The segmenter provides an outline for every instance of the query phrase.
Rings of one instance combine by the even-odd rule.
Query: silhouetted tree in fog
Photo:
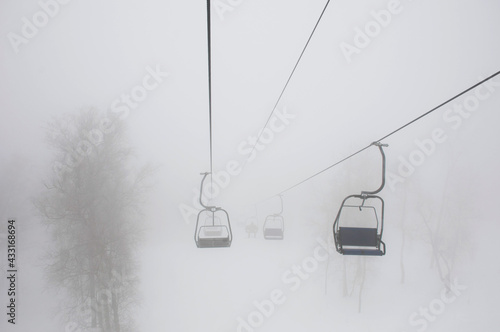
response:
[[[418,180],[413,187],[416,213],[412,222],[419,228],[415,231],[431,248],[430,266],[436,268],[439,277],[444,286],[449,290],[454,278],[457,263],[465,257],[471,245],[470,240],[471,230],[469,226],[473,223],[475,212],[470,206],[468,192],[471,182],[470,178],[462,176],[463,172],[458,168],[461,166],[459,158],[451,155],[449,164],[440,165],[446,171],[445,175],[439,178],[442,182],[440,186],[434,180],[435,192],[430,192],[421,184],[417,186]]]
[[[88,110],[50,122],[48,130],[48,140],[56,155],[53,171],[45,185],[46,189],[40,196],[36,204],[52,237],[52,245],[48,254],[47,277],[51,285],[60,290],[65,298],[63,312],[69,321],[83,329],[91,328],[103,331],[123,332],[133,330],[131,312],[137,300],[137,272],[135,251],[141,237],[141,221],[139,209],[147,188],[145,181],[149,172],[146,167],[134,172],[131,150],[126,143],[123,123],[109,120],[97,111]]]

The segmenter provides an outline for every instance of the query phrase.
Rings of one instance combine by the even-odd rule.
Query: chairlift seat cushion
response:
[[[383,256],[384,254],[385,253],[381,250],[377,249],[378,250],[362,249],[343,249],[342,252],[345,255],[353,255],[372,256]]]
[[[227,238],[201,238],[197,240],[197,246],[200,248],[205,248],[226,247],[230,247],[231,243],[229,237],[225,237]]]
[[[277,228],[268,228],[264,230],[264,238],[267,239],[282,239],[283,237],[283,229]]]
[[[268,228],[264,230],[264,234],[267,236],[282,236],[283,234],[283,230],[279,228]]]
[[[222,228],[219,228],[212,227],[204,229],[204,236],[209,237],[213,236],[214,237],[221,236],[222,234]]]
[[[341,246],[353,246],[374,247],[378,247],[379,245],[378,241],[377,228],[370,228],[348,227],[339,227],[339,238]]]

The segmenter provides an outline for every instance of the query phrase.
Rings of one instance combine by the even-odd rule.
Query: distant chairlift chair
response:
[[[336,249],[340,254],[347,255],[380,256],[386,255],[385,244],[382,240],[382,236],[384,223],[384,202],[382,198],[376,195],[384,188],[385,182],[385,175],[386,161],[383,149],[384,145],[378,142],[372,143],[379,148],[382,156],[382,184],[377,190],[370,192],[364,191],[359,195],[351,195],[345,198],[336,217],[333,227],[333,233]]]
[[[200,194],[200,204],[205,208],[198,213],[194,238],[198,248],[230,247],[232,240],[232,232],[228,213],[223,208],[212,206],[207,206],[202,202],[203,184],[205,179],[209,173],[202,173],[204,176],[201,183]],[[204,219],[202,223],[203,216]]]
[[[264,223],[263,230],[264,238],[267,240],[283,240],[284,236],[284,219],[282,215],[283,211],[283,200],[281,195],[279,195],[281,206],[280,212],[267,216]]]

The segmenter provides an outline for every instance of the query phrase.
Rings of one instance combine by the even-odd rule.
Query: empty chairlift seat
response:
[[[198,248],[230,247],[232,240],[232,236],[229,222],[229,218],[225,210],[217,208],[213,210],[208,209],[201,211],[198,216],[197,225],[197,231],[195,235],[195,241]],[[200,223],[202,219],[204,223]],[[204,213],[205,217],[203,218]]]
[[[385,245],[382,240],[383,222],[383,213],[384,204],[382,199],[377,196],[371,196],[351,195],[345,199],[334,223],[334,239],[337,251],[342,254],[347,255],[366,255],[381,256],[385,254]],[[360,204],[354,205],[348,203],[357,200]],[[375,206],[373,200],[378,201],[378,210]],[[378,212],[380,210],[380,217]]]
[[[269,240],[276,239],[280,240],[284,238],[284,221],[283,216],[279,215],[271,215],[267,216],[264,223],[263,232],[264,238]]]
[[[200,192],[200,204],[205,208],[198,213],[194,239],[198,248],[207,248],[230,247],[232,242],[232,233],[229,216],[226,210],[219,207],[205,205],[202,200],[203,184],[205,179],[209,173],[203,173],[204,175],[201,185]]]
[[[282,215],[283,211],[283,200],[282,195],[279,195],[280,201],[280,212],[267,216],[264,223],[263,230],[264,239],[269,240],[283,240],[284,236],[284,219]]]

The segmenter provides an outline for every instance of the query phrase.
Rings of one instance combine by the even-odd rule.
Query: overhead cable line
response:
[[[482,84],[499,75],[500,71],[497,72],[466,89],[452,97],[435,107],[393,131],[386,135],[373,142],[380,142],[385,139],[393,135],[414,123],[420,120],[438,109],[477,87]],[[282,191],[278,195],[280,195],[302,184],[336,166],[344,162],[360,153],[364,151],[375,143],[371,143],[363,148],[353,153],[339,161],[312,175],[305,179]],[[277,196],[275,194],[271,197]]]
[[[250,157],[255,149],[261,138],[262,134],[269,123],[277,107],[295,72],[314,34],[328,6],[331,0],[328,0],[321,13],[307,41],[295,65],[286,82],[269,115],[256,140],[254,145],[253,145],[248,157],[242,167],[243,169],[248,162]]]
[[[211,1],[207,0],[207,30],[208,52],[208,82],[209,104],[209,120],[210,152],[210,169],[211,189],[210,193],[212,197],[213,181],[213,150],[212,127],[212,89],[211,66]]]

